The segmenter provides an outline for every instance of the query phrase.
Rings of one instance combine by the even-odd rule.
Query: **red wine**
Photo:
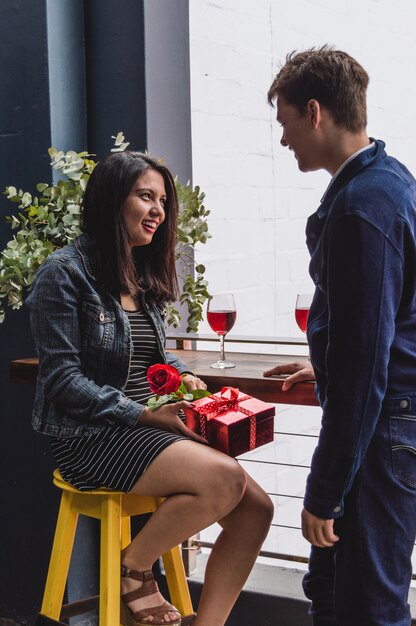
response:
[[[235,322],[236,318],[236,310],[226,310],[222,311],[207,311],[207,320],[212,330],[219,335],[224,335],[231,330]]]
[[[296,308],[295,313],[296,322],[301,330],[301,331],[306,333],[307,323],[308,318],[309,310],[308,308]]]

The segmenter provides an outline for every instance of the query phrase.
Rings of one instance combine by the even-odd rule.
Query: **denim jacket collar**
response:
[[[383,141],[370,138],[370,141],[375,143],[373,147],[358,154],[340,173],[328,189],[321,204],[316,213],[319,218],[322,219],[326,217],[333,200],[337,193],[362,169],[367,166],[384,153],[385,144]]]
[[[98,256],[94,242],[90,235],[83,233],[73,242],[80,255],[86,272],[93,280],[97,280],[96,276],[98,273]]]
[[[384,150],[386,144],[382,141],[369,138],[374,142],[374,146],[358,154],[340,173],[328,189],[318,210],[308,218],[306,229],[306,243],[311,256],[314,251],[323,228],[329,211],[335,197],[339,192],[358,172],[386,154]]]

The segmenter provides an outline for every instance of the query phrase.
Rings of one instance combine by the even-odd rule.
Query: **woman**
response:
[[[165,361],[178,369],[188,390],[207,387],[188,371],[185,364],[164,350],[163,303],[176,297],[175,249],[178,202],[173,178],[168,169],[143,153],[123,152],[112,154],[98,163],[89,180],[83,202],[83,234],[73,243],[50,255],[41,266],[28,299],[32,329],[39,355],[39,373],[33,420],[34,428],[51,437],[51,446],[63,478],[82,491],[103,486],[117,490],[167,498],[122,554],[122,594],[123,624],[180,624],[180,613],[160,595],[150,570],[156,559],[170,548],[215,522],[223,529],[214,546],[207,565],[205,582],[195,622],[195,626],[219,626],[223,625],[254,563],[271,522],[272,506],[270,499],[233,459],[207,446],[206,441],[187,428],[179,416],[186,402],[165,405],[152,412],[145,406],[150,393],[146,375],[147,366]]]

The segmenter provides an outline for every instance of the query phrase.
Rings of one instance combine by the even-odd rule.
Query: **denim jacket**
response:
[[[139,418],[145,407],[126,397],[123,391],[128,379],[132,347],[129,321],[118,300],[96,281],[97,258],[92,240],[85,234],[77,238],[74,243],[52,253],[40,266],[27,301],[29,307],[31,327],[39,359],[39,369],[32,423],[34,429],[48,435],[64,437],[71,437],[98,432],[109,425],[124,424],[134,428],[139,425]],[[165,351],[165,333],[162,313],[154,303],[143,298],[142,305],[146,310],[154,326],[160,355],[160,362],[172,364],[181,373],[189,371],[185,364],[173,355]]]
[[[309,511],[322,518],[335,518],[343,515],[344,499],[362,462],[378,421],[384,414],[416,416],[416,182],[405,166],[386,154],[383,141],[376,141],[374,146],[356,156],[340,173],[329,188],[317,212],[309,218],[306,229],[307,245],[311,254],[310,273],[316,287],[309,315],[307,333],[311,357],[317,380],[316,389],[323,411],[319,441],[313,456],[304,503]],[[406,443],[416,449],[413,423]]]

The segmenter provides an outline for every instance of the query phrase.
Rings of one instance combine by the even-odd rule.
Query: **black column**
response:
[[[147,147],[144,63],[144,45],[143,0],[88,0],[85,5],[86,76],[87,82],[88,149],[100,157],[109,152],[113,145],[112,136],[122,130],[130,144],[129,149],[142,150]]]
[[[52,464],[47,452],[47,442],[32,431],[30,424],[34,392],[33,386],[17,386],[9,383],[8,366],[10,359],[34,355],[34,350],[25,310],[15,311],[8,310],[5,322],[0,325],[0,376],[1,398],[0,423],[0,488],[2,496],[0,511],[0,617],[8,617],[19,622],[34,615],[37,610],[49,558],[50,539],[55,519],[56,495],[51,483]],[[45,0],[2,0],[0,26],[0,82],[1,86],[0,111],[0,192],[9,184],[28,191],[34,191],[35,183],[51,179],[47,150],[51,142],[46,14]],[[16,209],[0,194],[0,250],[12,236],[12,232],[4,221],[4,216]]]

